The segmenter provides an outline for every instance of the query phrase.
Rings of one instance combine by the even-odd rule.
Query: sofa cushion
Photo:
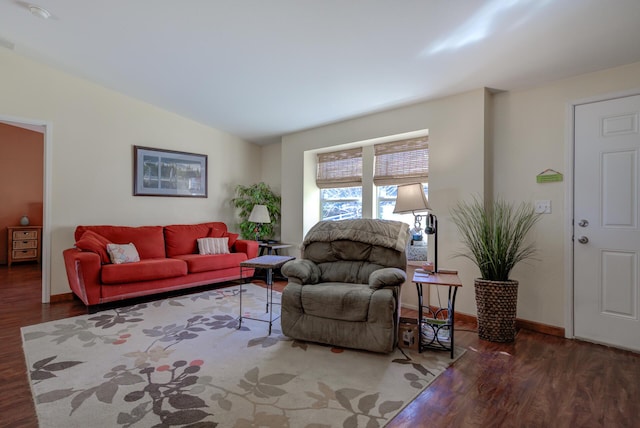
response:
[[[229,254],[228,238],[225,237],[219,238],[204,237],[206,238],[198,238],[197,241],[199,252],[199,254]]]
[[[83,251],[90,251],[98,254],[100,257],[103,264],[111,263],[109,255],[107,252],[107,245],[111,243],[108,239],[90,230],[86,230],[82,235],[79,240],[75,243],[75,247]]]
[[[326,282],[317,284],[308,284],[303,286],[301,292],[301,301],[303,312],[308,315],[322,318],[326,318],[347,321],[367,321],[370,301],[372,293],[375,291],[367,285],[335,282]]]
[[[203,272],[223,269],[236,267],[240,269],[239,265],[242,261],[247,260],[247,255],[244,253],[227,253],[229,254],[206,255],[197,254],[176,256],[176,259],[186,262],[190,273]]]
[[[111,243],[107,245],[107,251],[109,254],[112,263],[117,264],[122,264],[139,262],[140,258],[136,248],[133,243],[125,244],[115,244]]]
[[[211,227],[205,224],[195,224],[191,225],[173,225],[165,226],[164,231],[167,258],[186,254],[194,254],[198,252],[197,239],[208,236],[211,230]]]
[[[234,245],[238,238],[239,234],[229,232],[225,229],[213,226],[210,231],[208,237],[215,238],[220,238],[224,237],[228,238],[228,247],[230,251],[233,249]]]
[[[207,236],[213,238],[220,238],[225,236],[226,231],[220,228],[215,227],[211,227],[209,233]]]
[[[228,229],[226,223],[222,222],[209,222],[205,223],[201,223],[208,226],[213,229],[219,229],[223,232],[226,232]]]
[[[225,231],[224,237],[227,237],[228,239],[228,246],[230,250],[234,247],[235,243],[240,235],[236,233],[226,232]]]
[[[77,226],[75,233],[75,239],[78,240],[88,229],[106,238],[113,243],[122,244],[133,243],[136,247],[141,259],[163,258],[166,257],[165,252],[165,244],[163,230],[163,226],[143,226],[139,227],[119,226],[97,225],[99,226]]]
[[[187,266],[185,262],[181,260],[162,258],[160,259],[146,259],[136,263],[122,264],[111,264],[103,266],[101,272],[101,279],[103,284],[112,284],[129,283],[139,281],[148,281],[183,276],[187,274]]]

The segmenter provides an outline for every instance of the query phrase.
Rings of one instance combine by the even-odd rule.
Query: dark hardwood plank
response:
[[[37,427],[38,425],[27,376],[27,371],[22,346],[20,327],[87,313],[85,308],[80,301],[68,302],[62,305],[41,304],[41,280],[40,265],[23,263],[10,266],[0,266],[0,327],[0,397],[0,427]]]
[[[520,329],[513,344],[497,344],[479,340],[473,324],[460,322],[456,324],[456,342],[467,349],[467,353],[388,424],[388,428],[446,427],[639,427],[640,412],[637,403],[640,392],[640,354]],[[28,382],[19,327],[87,313],[80,300],[64,301],[44,305],[40,303],[40,266],[33,264],[19,264],[11,267],[0,266],[0,401],[0,427],[38,427]],[[287,283],[278,280],[273,287],[280,292]],[[403,310],[403,316],[416,316],[415,311]]]

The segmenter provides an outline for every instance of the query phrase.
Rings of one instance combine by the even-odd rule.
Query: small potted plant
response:
[[[239,215],[241,221],[239,225],[241,236],[245,239],[254,239],[256,236],[256,224],[248,220],[254,205],[266,205],[272,223],[261,224],[258,232],[259,234],[258,239],[266,239],[271,238],[274,234],[274,228],[279,222],[281,210],[281,197],[275,194],[266,183],[261,182],[248,186],[240,185],[236,186],[236,197],[231,200],[234,206],[240,210]]]
[[[475,197],[472,202],[461,202],[451,210],[452,218],[458,229],[467,251],[459,254],[469,259],[480,269],[481,277],[474,281],[478,319],[478,334],[481,339],[497,342],[509,342],[515,339],[515,326],[517,302],[518,281],[510,279],[510,272],[519,262],[533,257],[536,251],[534,244],[526,241],[526,237],[539,218],[532,204],[522,203],[518,206],[500,199],[487,204]]]

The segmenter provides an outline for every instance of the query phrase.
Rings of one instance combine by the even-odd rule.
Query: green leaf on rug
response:
[[[206,403],[200,398],[192,395],[186,394],[177,394],[179,395],[169,396],[169,404],[177,409],[181,409],[200,408],[207,407]]]
[[[64,370],[75,366],[82,363],[81,361],[63,361],[52,363],[50,362],[57,358],[57,354],[56,356],[49,357],[36,362],[31,366],[35,369],[30,372],[30,376],[32,380],[44,380],[56,377],[56,375],[51,372]]]
[[[367,416],[369,414],[370,410],[374,408],[379,397],[379,393],[362,396],[358,402],[358,409]]]
[[[354,411],[350,401],[365,392],[361,391],[355,389],[345,388],[344,389],[340,389],[335,392],[336,399],[341,406],[348,410],[352,412]]]
[[[278,374],[273,374],[262,377],[260,380],[261,383],[271,385],[283,385],[287,383],[296,377],[295,375],[284,373],[276,373]]]
[[[63,389],[55,390],[45,393],[41,394],[36,397],[36,403],[47,403],[59,400],[67,397],[77,392],[72,388]]]
[[[380,415],[382,416],[400,409],[403,406],[404,402],[402,401],[385,401],[380,404],[379,409]]]
[[[71,400],[71,410],[70,414],[72,414],[81,406],[83,402],[93,395],[94,393],[98,388],[99,387],[94,387],[88,389],[81,392],[77,395]]]

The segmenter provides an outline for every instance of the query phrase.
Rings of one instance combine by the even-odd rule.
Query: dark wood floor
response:
[[[387,426],[390,427],[640,427],[640,355],[597,345],[521,330],[513,344],[495,344],[479,340],[471,325],[456,325],[456,341],[468,351]],[[0,383],[0,427],[37,427],[37,421],[27,378],[19,327],[86,313],[84,306],[78,300],[47,305],[41,304],[39,266],[24,264],[10,267],[0,266]],[[275,289],[283,289],[284,283],[278,282]]]

